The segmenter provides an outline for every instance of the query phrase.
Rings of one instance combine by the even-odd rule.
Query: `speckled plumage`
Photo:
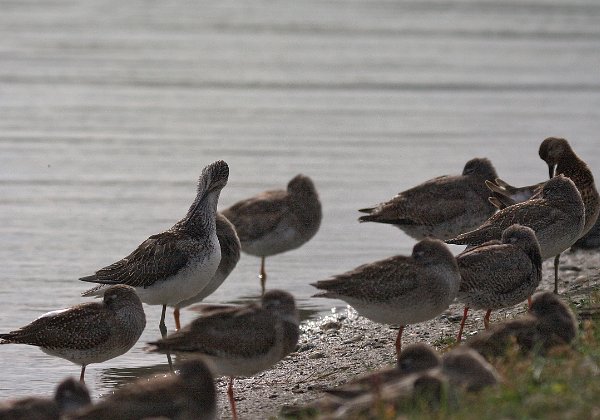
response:
[[[74,420],[139,420],[151,418],[164,418],[182,420],[211,420],[216,418],[216,391],[211,372],[202,360],[194,359],[182,364],[178,374],[171,373],[166,376],[143,378],[124,386],[89,408],[80,411],[70,418]]]
[[[359,395],[373,390],[373,388],[382,386],[387,383],[398,380],[411,374],[418,372],[422,372],[441,365],[442,359],[434,349],[425,343],[415,343],[407,346],[397,357],[397,363],[395,367],[379,370],[352,380],[347,383],[334,388],[327,389],[323,390],[329,394],[346,399],[353,398]]]
[[[480,354],[466,346],[458,346],[443,355],[442,360],[442,371],[449,379],[451,385],[461,388],[469,392],[476,392],[486,387],[495,385],[500,382],[500,376],[493,366],[488,363]]]
[[[85,385],[72,378],[67,378],[57,386],[54,397],[52,399],[40,397],[28,397],[20,399],[4,401],[0,402],[0,419],[7,420],[58,420],[66,415],[91,403],[89,394]]]
[[[539,149],[539,157],[548,164],[550,177],[561,174],[570,178],[579,190],[585,207],[585,222],[581,237],[588,233],[597,221],[600,210],[600,197],[596,188],[593,175],[587,164],[574,152],[567,140],[560,138],[549,137],[542,142]],[[527,200],[536,194],[540,194],[544,183],[518,188],[512,186],[501,180],[496,180],[495,184],[487,183],[494,197],[501,203],[500,208]]]
[[[447,308],[457,295],[460,281],[460,274],[455,258],[446,246],[439,240],[426,238],[415,245],[411,256],[396,256],[360,266],[349,272],[335,276],[331,279],[312,283],[313,286],[325,291],[314,296],[342,299],[355,308],[359,314],[379,323],[390,324],[397,324],[401,326],[396,342],[397,350],[400,354],[400,342],[403,327],[408,324],[426,321],[438,315]]]
[[[520,224],[532,228],[535,232],[541,249],[542,259],[553,257],[572,245],[580,235],[584,224],[584,205],[578,190],[570,179],[559,175],[546,182],[543,188],[542,197],[533,199],[507,207],[499,211],[491,217],[478,228],[472,231],[464,233],[445,242],[453,244],[480,245],[488,241],[500,239],[504,230],[514,224]]]
[[[219,242],[221,253],[221,259],[217,270],[210,281],[199,293],[192,297],[184,300],[175,305],[175,312],[176,328],[180,329],[179,320],[179,309],[200,302],[214,292],[224,281],[233,270],[240,258],[241,245],[233,224],[228,221],[226,217],[217,212],[216,221],[216,231]]]
[[[253,304],[242,306],[207,306],[202,316],[193,321],[179,331],[161,340],[150,343],[150,351],[181,353],[202,355],[214,369],[215,375],[231,377],[228,391],[232,410],[235,414],[235,405],[233,401],[233,378],[239,376],[250,376],[269,368],[295,349],[299,336],[299,319],[294,299],[289,293],[278,290],[270,290],[263,295],[260,306]]]
[[[223,161],[218,161],[204,168],[198,182],[197,195],[186,216],[167,231],[151,236],[127,257],[99,270],[93,275],[81,278],[80,280],[105,284],[124,284],[134,287],[143,302],[152,305],[163,305],[163,316],[166,305],[174,305],[200,292],[209,282],[215,273],[220,261],[220,249],[216,233],[216,209],[220,191],[227,183],[229,172],[228,165]],[[83,293],[84,297],[98,292],[101,288],[97,287]],[[164,326],[164,315],[161,319],[161,330]]]
[[[581,235],[584,227],[585,217],[585,208],[578,189],[570,179],[562,175],[557,175],[545,183],[541,192],[541,196],[501,209],[478,228],[472,231],[460,235],[446,242],[452,244],[478,245],[491,240],[499,239],[504,229],[513,224],[519,224],[530,227],[534,230],[539,243],[543,260],[548,258],[555,257],[555,293],[558,293],[558,260],[560,253],[574,244]]]
[[[473,248],[469,248],[456,257],[461,274],[461,282],[457,297],[459,301],[465,304],[465,314],[463,318],[457,340],[460,341],[468,308],[488,310],[485,319],[488,323],[491,310],[512,306],[528,298],[533,294],[542,278],[542,261],[540,247],[534,232],[531,228],[519,225],[513,225],[504,230],[501,241],[493,240]]]
[[[571,343],[577,335],[577,321],[571,309],[556,295],[550,292],[543,292],[534,296],[531,307],[528,313],[519,318],[501,323],[486,331],[479,334],[468,341],[467,345],[487,358],[502,356],[513,341],[523,353],[534,351],[544,354],[552,347]]]
[[[278,190],[266,191],[252,197],[239,201],[221,212],[234,225],[241,243],[242,252],[261,257],[261,281],[263,293],[266,274],[264,267],[265,257],[285,252],[299,247],[311,239],[317,232],[320,226],[322,215],[321,204],[315,186],[309,177],[299,174],[290,180],[286,190]]]
[[[46,313],[31,323],[17,330],[4,334],[0,334],[0,344],[25,344],[37,346],[47,354],[63,358],[77,364],[82,365],[81,380],[83,380],[86,365],[93,363],[100,363],[125,353],[136,343],[145,327],[145,317],[142,304],[134,289],[128,286],[118,285],[105,289],[103,303],[95,302],[85,303],[69,308]]]
[[[284,416],[296,418],[313,417],[317,412],[323,418],[329,419],[338,418],[371,418],[368,414],[371,409],[382,403],[387,406],[396,405],[396,414],[401,413],[405,406],[411,407],[416,402],[420,404],[424,402],[433,407],[437,407],[441,403],[452,403],[457,388],[470,392],[475,392],[499,382],[499,375],[487,361],[476,352],[463,346],[453,349],[440,358],[432,348],[424,343],[417,346],[412,345],[405,349],[411,353],[405,360],[416,357],[420,360],[416,370],[407,371],[401,374],[399,368],[394,376],[389,375],[381,379],[381,374],[389,371],[377,372],[362,379],[357,383],[340,387],[332,391],[328,391],[328,395],[303,407],[288,407],[283,410]]]
[[[489,160],[484,158],[474,158],[466,163],[462,175],[437,177],[398,194],[390,200],[374,207],[358,210],[369,214],[358,218],[362,222],[373,222],[393,224],[410,236],[418,240],[428,237],[433,237],[443,240],[448,239],[478,226],[494,213],[495,208],[488,200],[489,193],[484,182],[498,177],[493,166]]]

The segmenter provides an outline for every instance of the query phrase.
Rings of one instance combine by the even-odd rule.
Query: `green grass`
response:
[[[397,401],[393,404],[380,402],[369,410],[369,414],[352,418],[361,419],[389,420],[400,418],[405,418],[418,420],[474,419],[600,419],[600,319],[580,321],[578,337],[572,345],[557,347],[551,350],[546,356],[521,354],[515,346],[502,357],[492,360],[492,365],[496,368],[503,380],[498,386],[485,389],[478,393],[448,392],[441,406],[435,409],[429,408],[425,403],[415,405],[414,401],[404,404]],[[589,306],[598,306],[600,299],[600,292],[593,292],[582,301],[572,302],[573,309]],[[443,351],[450,350],[455,344],[453,337],[442,337],[434,344]]]
[[[600,320],[586,320],[581,323],[579,336],[573,345],[553,349],[547,356],[523,356],[515,350],[503,357],[491,361],[504,380],[500,385],[475,394],[460,393],[452,406],[447,405],[435,410],[412,408],[397,414],[402,414],[411,419],[572,419],[585,419],[600,418]]]

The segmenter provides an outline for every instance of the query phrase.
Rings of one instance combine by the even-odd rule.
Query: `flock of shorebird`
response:
[[[542,142],[538,154],[549,166],[550,180],[518,189],[499,179],[489,159],[475,158],[466,163],[462,175],[435,177],[374,207],[364,209],[359,221],[393,224],[417,240],[411,256],[396,256],[360,266],[353,270],[312,284],[322,291],[315,296],[342,299],[371,321],[400,326],[396,341],[398,368],[376,373],[330,391],[327,397],[310,406],[337,419],[361,412],[375,399],[395,398],[399,394],[438,396],[447,383],[472,391],[497,382],[499,376],[479,353],[487,357],[498,355],[513,341],[524,351],[541,350],[573,340],[578,329],[572,311],[549,291],[531,298],[541,280],[542,260],[555,257],[555,294],[558,290],[558,255],[584,236],[595,225],[600,209],[600,199],[590,170],[563,138],[548,138]],[[87,303],[47,313],[16,331],[0,335],[0,344],[16,343],[38,346],[43,351],[81,365],[80,383],[84,382],[85,366],[122,355],[136,344],[146,324],[142,303],[163,306],[159,328],[163,338],[148,344],[147,351],[165,353],[171,366],[170,353],[197,356],[181,364],[179,375],[139,380],[92,405],[84,386],[71,380],[60,384],[54,400],[26,399],[0,405],[0,413],[30,408],[60,414],[46,418],[98,419],[116,418],[131,419],[152,417],[213,419],[216,415],[216,392],[212,375],[229,377],[228,395],[233,417],[237,418],[233,388],[234,376],[251,376],[272,366],[295,349],[299,338],[299,320],[294,298],[283,290],[265,290],[266,274],[264,258],[299,247],[316,235],[322,219],[321,204],[312,180],[300,174],[289,182],[286,190],[267,191],[217,212],[219,194],[228,181],[229,167],[223,160],[205,167],[199,179],[197,194],[185,217],[165,232],[150,236],[126,257],[79,280],[98,284],[82,296],[103,296],[103,303]],[[401,339],[404,326],[429,320],[441,314],[456,299],[466,306],[456,341],[460,342],[469,308],[487,310],[484,322],[487,330],[491,311],[529,300],[530,310],[525,317],[495,326],[444,355],[442,360],[428,345],[409,346],[402,351]],[[200,317],[180,329],[179,310],[206,298],[219,287],[235,267],[242,251],[260,257],[261,302],[242,306],[203,305]],[[165,320],[167,306],[173,307],[177,331],[167,336]],[[444,242],[469,246],[455,257]],[[41,410],[36,403],[54,407]]]

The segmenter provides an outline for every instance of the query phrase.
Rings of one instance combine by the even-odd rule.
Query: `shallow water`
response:
[[[517,184],[539,182],[548,173],[536,150],[546,136],[565,136],[599,177],[598,134],[600,130],[600,5],[592,1],[569,2],[537,0],[527,2],[459,1],[234,1],[205,4],[169,1],[55,1],[0,2],[0,255],[0,324],[2,332],[20,327],[45,312],[82,302],[78,294],[89,286],[76,280],[126,255],[150,235],[166,229],[183,216],[194,197],[196,179],[204,165],[221,158],[231,165],[230,182],[221,194],[221,207],[266,189],[281,188],[300,171],[312,177],[320,193],[325,214],[318,236],[298,250],[267,259],[268,287],[289,289],[297,298],[305,318],[317,315],[342,302],[313,299],[310,283],[370,261],[411,250],[414,241],[391,226],[357,223],[357,209],[376,203],[433,176],[461,172],[465,162],[475,156],[489,156],[502,178]],[[1,346],[0,398],[30,394],[49,394],[64,375],[79,375],[78,367],[27,346]],[[96,397],[133,377],[165,368],[163,357],[143,353],[143,343],[158,337],[159,307],[145,307],[149,323],[139,343],[127,355],[86,369],[87,382]],[[259,295],[258,258],[244,255],[233,273],[210,302],[244,302]],[[183,311],[184,322],[194,318],[193,312]]]

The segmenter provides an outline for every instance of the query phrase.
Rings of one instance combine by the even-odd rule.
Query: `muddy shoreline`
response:
[[[254,377],[237,379],[235,385],[237,408],[240,419],[264,419],[277,417],[282,406],[305,404],[319,397],[323,388],[335,386],[366,372],[395,364],[394,344],[397,328],[377,324],[359,316],[349,307],[316,320],[304,322],[301,327],[302,332],[297,351],[291,354],[273,368]],[[600,287],[600,250],[575,250],[562,254],[561,261],[559,292],[565,298],[578,305],[591,293]],[[462,305],[455,303],[443,314],[431,321],[407,327],[403,335],[403,344],[426,342],[440,348],[445,340],[456,335],[463,309]],[[217,380],[220,418],[231,418],[226,393],[227,380],[223,378]],[[524,301],[519,305],[492,313],[492,323],[517,316],[528,308]],[[469,316],[465,329],[467,338],[483,328],[483,311],[473,311]],[[543,267],[543,279],[537,291],[552,290],[554,285],[552,260],[547,260]]]

